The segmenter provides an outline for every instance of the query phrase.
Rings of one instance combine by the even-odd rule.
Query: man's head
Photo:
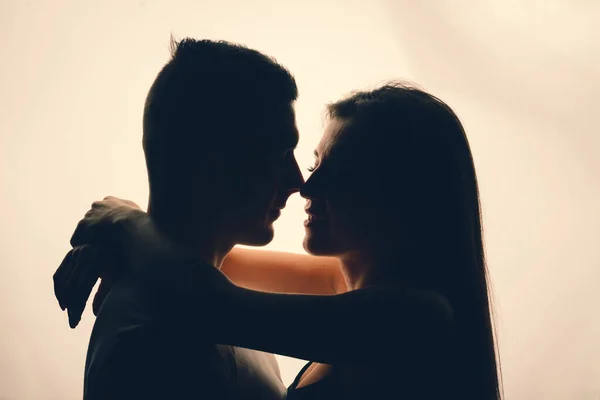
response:
[[[144,135],[143,142],[150,184],[150,208],[154,218],[177,228],[178,234],[187,236],[186,240],[190,240],[199,226],[211,228],[220,238],[233,244],[264,245],[270,242],[273,236],[272,224],[292,193],[298,191],[302,178],[293,153],[298,137],[293,106],[298,94],[295,80],[287,70],[272,59],[256,51],[235,44],[205,40],[185,39],[177,43],[172,41],[172,57],[158,75],[148,95],[144,111]]]

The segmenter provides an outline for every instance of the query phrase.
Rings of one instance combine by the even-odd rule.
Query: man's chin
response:
[[[249,246],[260,247],[265,246],[272,242],[274,235],[274,230],[272,226],[268,226],[259,230],[249,233],[245,235],[239,239],[239,244]]]

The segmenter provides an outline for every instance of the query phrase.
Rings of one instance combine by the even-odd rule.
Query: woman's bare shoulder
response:
[[[403,319],[430,320],[440,323],[448,323],[453,321],[454,317],[454,312],[450,303],[446,297],[434,290],[423,288],[411,288],[387,286],[385,287],[372,287],[354,291],[356,294],[357,306],[360,301],[365,307],[376,308],[371,310],[378,314],[376,311],[382,311],[386,313],[392,313]],[[352,295],[352,292],[347,292],[346,295]]]
[[[411,301],[417,306],[421,306],[425,310],[435,311],[446,318],[453,319],[454,317],[454,310],[447,298],[438,292],[430,289],[417,288],[413,289],[405,290],[404,296]]]

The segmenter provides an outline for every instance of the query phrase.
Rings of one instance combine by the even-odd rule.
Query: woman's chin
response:
[[[303,247],[306,252],[312,255],[319,256],[333,256],[338,253],[333,245],[327,236],[313,233],[307,231],[303,241]]]

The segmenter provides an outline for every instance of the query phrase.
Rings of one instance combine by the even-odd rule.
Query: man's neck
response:
[[[177,214],[160,210],[149,204],[148,209],[148,213],[161,232],[184,251],[187,255],[209,264],[219,269],[221,268],[223,261],[235,244],[231,240],[224,239],[217,222],[208,217],[203,222],[193,226],[189,219],[186,220],[185,215]]]

